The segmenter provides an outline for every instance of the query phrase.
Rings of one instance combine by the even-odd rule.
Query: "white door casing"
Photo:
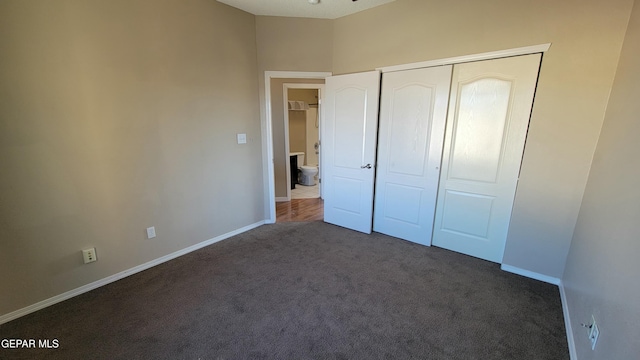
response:
[[[327,77],[325,84],[325,98],[323,110],[324,115],[322,140],[323,154],[324,220],[330,223],[370,234],[372,226],[374,182],[380,75],[378,71]]]
[[[379,132],[374,211],[374,231],[425,245],[430,245],[433,225],[442,151],[452,69],[452,65],[401,71],[382,74]]]
[[[443,154],[441,178],[439,187],[433,236],[433,245],[499,263],[502,259],[529,121],[536,86],[541,54],[514,57],[454,65]]]

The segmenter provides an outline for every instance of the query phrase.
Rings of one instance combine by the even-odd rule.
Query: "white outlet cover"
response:
[[[88,249],[82,250],[83,256],[83,260],[85,264],[96,261],[97,259],[96,255],[95,248],[90,248]]]
[[[156,236],[155,227],[150,227],[146,229],[147,234],[147,238],[150,239],[155,238]]]
[[[237,134],[237,143],[240,144],[246,144],[247,142],[247,137],[245,133],[240,133],[242,134]]]

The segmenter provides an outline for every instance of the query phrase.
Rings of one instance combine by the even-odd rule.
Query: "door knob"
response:
[[[371,164],[369,164],[361,166],[362,169],[370,169],[372,168]]]

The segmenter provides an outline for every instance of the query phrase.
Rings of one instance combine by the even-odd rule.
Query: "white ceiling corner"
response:
[[[396,0],[360,0],[356,1],[348,0],[319,0],[317,4],[313,5],[307,0],[217,0],[217,1],[256,15],[315,18],[334,19],[355,13],[388,3]]]

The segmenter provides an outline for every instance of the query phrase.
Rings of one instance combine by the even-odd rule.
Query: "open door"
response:
[[[324,115],[323,138],[323,173],[322,180],[324,196],[324,221],[330,223],[366,233],[371,233],[373,213],[373,196],[374,184],[380,74],[376,71],[328,77],[325,84],[326,94],[323,111]]]

